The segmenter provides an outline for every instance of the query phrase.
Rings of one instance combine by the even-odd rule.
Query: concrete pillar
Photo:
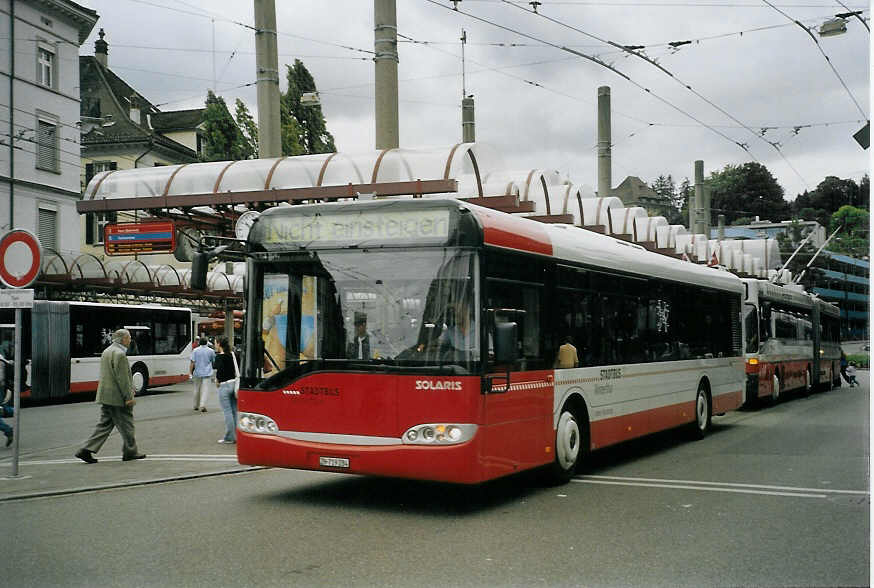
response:
[[[375,149],[390,149],[399,147],[398,82],[397,23],[395,0],[374,0],[375,100]]]
[[[721,213],[718,217],[718,240],[722,242],[725,238],[725,215]]]
[[[276,25],[275,0],[254,0],[254,21],[256,29],[256,68],[259,144],[259,158],[281,157],[280,114],[280,97]]]
[[[602,86],[597,89],[598,119],[597,128],[598,136],[597,140],[598,152],[598,197],[609,197],[612,184],[611,159],[611,120],[610,87]]]
[[[469,143],[475,142],[475,122],[474,99],[472,95],[462,99],[462,142]]]

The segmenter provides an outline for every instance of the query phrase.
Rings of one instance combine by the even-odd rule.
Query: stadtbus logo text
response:
[[[445,390],[462,391],[462,381],[440,381],[416,380],[415,385],[415,390]]]
[[[600,369],[600,375],[601,379],[618,379],[622,378],[622,372],[621,368],[609,368],[605,369]]]

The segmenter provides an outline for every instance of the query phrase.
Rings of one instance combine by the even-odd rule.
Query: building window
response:
[[[45,87],[54,88],[55,62],[55,52],[40,45],[37,51],[37,82]]]
[[[58,251],[57,228],[57,210],[40,206],[38,209],[38,217],[37,236],[43,248],[50,249],[54,251]]]
[[[43,120],[37,120],[37,151],[36,168],[54,172],[59,172],[59,142],[58,129],[57,125]]]

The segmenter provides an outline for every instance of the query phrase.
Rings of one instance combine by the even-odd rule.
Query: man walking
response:
[[[111,345],[104,350],[101,356],[99,380],[96,401],[101,404],[101,414],[100,419],[92,435],[75,456],[87,463],[94,463],[98,461],[92,454],[98,452],[115,426],[123,439],[122,460],[127,461],[146,458],[145,454],[139,453],[136,442],[133,416],[134,390],[129,363],[126,352],[131,340],[130,332],[125,329],[119,329],[112,334]]]
[[[205,337],[201,337],[197,348],[192,351],[190,363],[190,373],[194,386],[194,411],[207,412],[206,404],[210,389],[212,385],[213,373],[213,365],[215,361],[216,354],[208,345],[208,339]]]

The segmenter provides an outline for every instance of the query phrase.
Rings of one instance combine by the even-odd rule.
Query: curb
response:
[[[271,468],[260,466],[249,467],[194,474],[187,474],[168,477],[100,485],[38,492],[14,495],[0,498],[0,503],[20,500],[77,494],[112,489],[137,486],[142,486],[217,476],[239,474],[268,469]]]

